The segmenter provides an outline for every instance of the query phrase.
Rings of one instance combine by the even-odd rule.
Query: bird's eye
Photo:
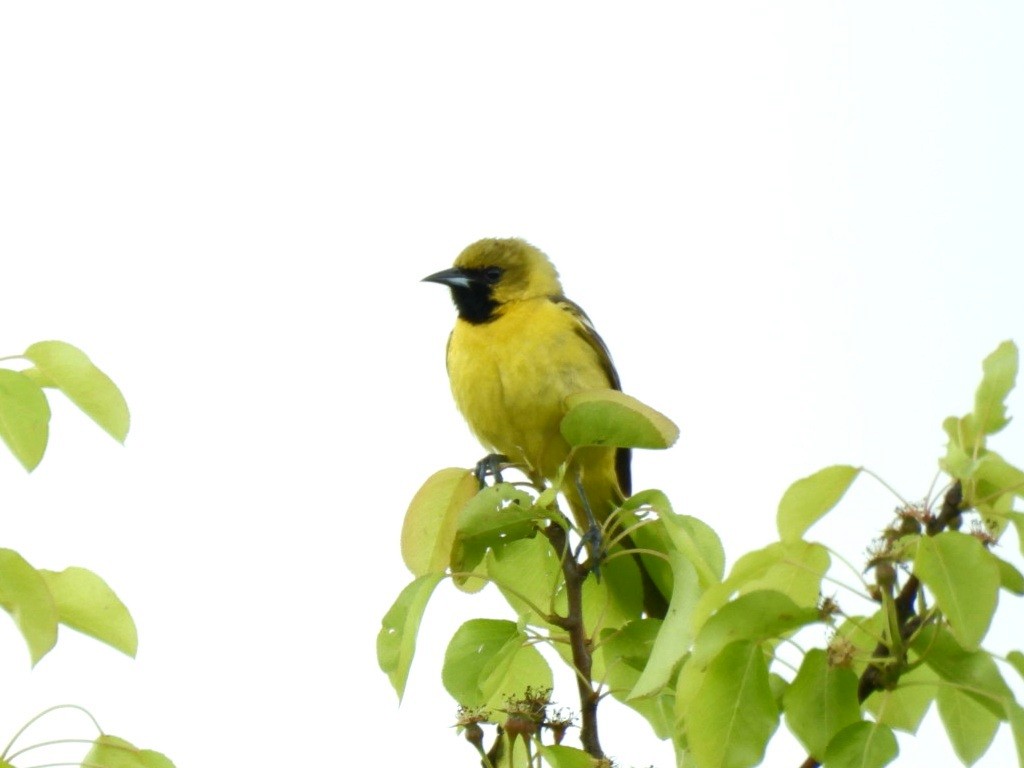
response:
[[[498,267],[489,267],[483,270],[483,277],[486,282],[493,285],[499,281],[503,273],[502,269]]]

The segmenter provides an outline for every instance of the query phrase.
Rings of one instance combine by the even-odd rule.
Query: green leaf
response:
[[[560,745],[539,745],[539,749],[546,762],[553,768],[596,768],[599,764],[597,760],[584,751],[576,748]]]
[[[830,558],[827,551],[822,545],[801,540],[789,542],[775,542],[762,549],[744,554],[734,565],[728,577],[720,584],[712,585],[700,598],[694,612],[694,623],[699,628],[709,615],[727,601],[734,592],[743,594],[759,590],[769,590],[784,594],[802,607],[816,606],[820,591],[821,580],[830,565]]]
[[[786,692],[790,684],[787,680],[780,675],[774,672],[769,674],[769,682],[772,692],[773,697],[779,710],[782,711],[783,707],[783,700]]]
[[[779,506],[777,516],[777,526],[782,541],[792,541],[800,539],[809,528],[837,504],[860,472],[860,468],[843,465],[835,465],[823,469],[808,477],[802,478],[791,485],[784,494]]]
[[[510,605],[526,623],[546,626],[543,616],[549,609],[553,597],[562,581],[561,565],[548,540],[540,535],[532,538],[514,540],[498,544],[488,554],[486,560],[487,574],[502,593]],[[536,610],[525,602],[523,597],[535,606]]]
[[[786,595],[773,591],[763,590],[748,593],[727,604],[708,620],[701,630],[694,645],[692,663],[703,665],[727,645],[737,640],[750,640],[756,642],[781,637],[796,629],[818,621],[820,617],[816,608],[800,608]]]
[[[583,621],[589,632],[599,632],[605,628],[618,628],[635,619],[639,618],[642,612],[642,583],[639,569],[633,557],[624,556],[606,560],[601,566],[601,580],[589,578],[582,583]],[[563,616],[568,614],[567,596],[563,590],[556,601],[556,608]]]
[[[952,632],[961,646],[968,650],[977,649],[988,630],[997,603],[1000,580],[999,569],[992,554],[975,537],[954,531],[947,531],[933,537],[923,537],[919,543],[914,565],[914,573],[932,592],[939,607],[949,621]]]
[[[136,627],[126,607],[112,590],[98,575],[84,568],[71,567],[59,572],[44,570],[39,571],[54,600],[60,622],[74,629],[101,641],[132,657],[136,654],[138,642]]]
[[[17,459],[30,472],[40,463],[47,444],[50,413],[49,405],[41,389],[24,374],[6,369],[0,369],[0,436]]]
[[[945,685],[939,687],[936,698],[940,716],[954,750],[961,761],[968,766],[973,765],[988,749],[994,738],[1000,722],[998,718],[974,699],[956,687]]]
[[[28,644],[33,667],[55,644],[57,639],[58,621],[58,611],[47,585],[40,573],[15,551],[8,549],[0,549],[0,606],[9,613]]]
[[[937,675],[927,665],[922,665],[902,674],[895,690],[875,691],[865,703],[865,708],[875,716],[876,721],[891,728],[909,733],[916,733],[936,694],[937,685],[929,685],[937,680]]]
[[[979,487],[977,495],[981,498],[996,496],[1006,493],[1024,498],[1024,472],[1009,463],[1000,455],[994,451],[988,450],[977,460],[973,476]]]
[[[651,509],[657,514],[671,543],[691,561],[696,569],[702,589],[721,581],[725,560],[724,549],[716,532],[699,518],[675,513],[668,498],[663,492],[651,489],[637,493],[623,503],[620,513],[624,516],[643,509]],[[634,531],[634,539],[641,548],[651,526],[645,526]]]
[[[692,564],[680,552],[668,552],[674,579],[674,589],[667,613],[650,654],[650,658],[641,676],[629,694],[629,698],[643,697],[659,693],[667,686],[677,665],[688,651],[694,639],[693,611],[699,592],[698,576]]]
[[[973,431],[970,418],[959,418],[951,416],[944,420],[943,428],[949,439],[947,445],[946,455],[939,460],[940,468],[952,477],[961,480],[966,480],[972,476],[977,466],[973,455],[978,437]]]
[[[1000,584],[1001,587],[1012,594],[1018,595],[1024,595],[1024,575],[1011,564],[1001,558],[995,557],[999,572]]]
[[[845,727],[862,719],[857,696],[858,678],[850,669],[829,666],[825,650],[812,648],[805,656],[796,677],[787,689],[784,697],[785,717],[787,726],[811,755],[821,759],[830,740]]]
[[[1024,653],[1023,652],[1016,650],[1008,652],[1006,659],[1012,665],[1019,675],[1024,679]]]
[[[473,619],[464,623],[456,632],[448,646],[442,670],[442,681],[446,689],[460,705],[469,707],[488,706],[503,706],[508,696],[521,696],[528,687],[539,690],[552,688],[552,677],[550,668],[514,622],[503,620]]]
[[[1010,512],[1008,516],[1015,529],[1018,539],[1018,544],[1021,554],[1024,555],[1024,513],[1018,512]]]
[[[377,654],[379,667],[389,678],[401,701],[404,691],[415,650],[416,636],[427,604],[434,590],[443,578],[444,574],[434,573],[419,577],[405,587],[382,620],[382,626],[377,639]]]
[[[711,662],[696,697],[700,704],[689,712],[685,725],[686,737],[697,764],[704,768],[746,768],[757,765],[762,761],[768,741],[778,726],[779,716],[770,685],[764,652],[756,642],[741,641],[728,644]]]
[[[899,750],[895,735],[886,726],[868,721],[862,721],[847,726],[834,737],[827,747],[823,764],[824,768],[880,768],[890,763],[898,756]]]
[[[544,518],[545,512],[534,508],[532,496],[508,483],[500,483],[480,490],[460,511],[457,519],[455,540],[451,552],[451,569],[456,575],[454,582],[461,587],[467,580],[471,591],[475,591],[485,585],[483,581],[468,578],[465,574],[475,570],[482,562],[487,550],[506,542],[534,535],[536,531],[536,521]]]
[[[22,356],[34,363],[49,385],[56,386],[80,409],[115,439],[123,443],[129,430],[130,417],[127,404],[121,392],[109,377],[93,364],[83,352],[70,344],[59,341],[43,341],[31,345]]]
[[[114,736],[105,734],[98,737],[94,742],[92,748],[83,760],[82,765],[91,768],[174,768],[174,764],[165,756],[152,750],[140,750],[127,741]]]
[[[951,633],[944,628],[930,625],[921,630],[914,638],[911,647],[941,678],[959,686],[990,712],[1000,718],[1005,717],[1005,705],[1013,700],[1013,693],[1003,679],[991,655],[983,651],[968,651],[959,646]]]
[[[1005,398],[1014,386],[1018,367],[1018,354],[1016,345],[1011,341],[1005,341],[983,361],[983,379],[976,392],[973,416],[975,428],[986,434],[992,434],[1002,429],[1010,420],[1006,417]]]
[[[661,449],[670,447],[678,438],[679,428],[664,415],[632,397],[616,390],[602,389],[576,393],[566,398],[567,412],[561,423],[561,433],[572,447],[591,446]]]
[[[411,501],[405,516],[401,536],[401,550],[405,564],[415,576],[443,572],[448,568],[455,536],[459,513],[469,500],[477,494],[478,484],[472,472],[459,468],[446,468],[435,473],[423,484]]]
[[[671,691],[645,698],[630,698],[629,694],[636,686],[644,670],[647,666],[660,633],[662,621],[655,619],[640,619],[632,622],[620,630],[607,630],[602,635],[595,661],[600,657],[605,668],[606,681],[609,691],[616,699],[630,707],[647,719],[658,738],[667,739],[673,734],[673,721],[674,696]]]
[[[816,606],[821,589],[821,580],[831,564],[827,549],[819,544],[799,540],[791,542],[775,542],[762,550],[775,560],[766,562],[763,570],[747,573],[742,581],[730,577],[730,581],[741,594],[757,590],[772,590],[786,595],[802,607]]]
[[[1007,705],[1007,718],[1010,724],[1018,758],[1018,765],[1024,765],[1024,708],[1013,702]]]
[[[480,489],[460,513],[457,528],[457,539],[479,539],[488,545],[532,534],[535,527],[534,522],[545,517],[544,513],[534,509],[532,496],[509,483],[501,483]]]

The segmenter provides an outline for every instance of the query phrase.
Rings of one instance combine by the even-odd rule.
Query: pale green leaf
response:
[[[481,680],[481,689],[485,699],[485,707],[493,711],[506,706],[510,697],[521,697],[531,690],[535,692],[553,689],[553,676],[550,666],[534,645],[528,643],[524,635],[516,640],[510,641],[502,652],[495,655]]]
[[[827,549],[819,544],[798,540],[791,542],[775,542],[764,549],[776,558],[767,564],[763,571],[748,574],[744,581],[730,581],[741,594],[758,590],[771,590],[784,594],[802,607],[816,606],[821,590],[821,579],[827,571],[831,561]]]
[[[160,753],[152,750],[140,750],[127,741],[112,735],[105,734],[98,737],[94,742],[90,751],[83,760],[82,765],[91,768],[174,768],[174,764],[167,757]]]
[[[973,416],[975,425],[982,433],[990,434],[1000,431],[1008,422],[1004,401],[1007,395],[1014,386],[1018,367],[1018,354],[1016,345],[1011,341],[1003,341],[983,362],[983,378],[976,393]]]
[[[130,417],[127,404],[121,392],[110,378],[92,363],[82,351],[71,345],[60,341],[43,341],[31,345],[25,352],[23,356],[35,364],[48,383],[58,388],[78,407],[114,438],[123,443],[128,433]]]
[[[939,714],[955,752],[961,761],[968,766],[972,765],[989,749],[1001,721],[973,698],[954,686],[943,685],[939,687],[936,698]]]
[[[1021,677],[1024,680],[1024,653],[1015,649],[1007,654],[1007,660],[1013,667]]]
[[[777,527],[782,541],[790,541],[800,539],[807,530],[837,504],[860,472],[860,468],[843,465],[835,465],[820,470],[812,475],[795,482],[788,488],[780,502],[777,515]]]
[[[827,747],[823,764],[824,768],[881,768],[894,760],[899,752],[897,741],[892,731],[886,726],[868,721],[862,721],[847,726],[834,737]]]
[[[41,389],[22,373],[0,368],[0,436],[17,459],[29,471],[33,470],[41,460],[47,444],[50,413],[49,405]]]
[[[572,447],[591,446],[662,449],[670,446],[678,439],[679,428],[667,417],[638,400],[616,390],[602,389],[576,393],[566,397],[567,412],[561,423],[561,433]]]
[[[770,685],[764,652],[756,642],[741,641],[728,644],[711,661],[696,697],[700,705],[691,709],[685,723],[686,738],[697,764],[704,768],[747,768],[761,763],[768,741],[778,726],[779,716]]]
[[[858,678],[850,669],[829,666],[825,650],[812,648],[805,656],[797,674],[784,695],[785,723],[809,753],[820,760],[824,755],[828,743],[841,729],[862,719],[857,696]]]
[[[477,591],[485,585],[484,581],[466,576],[469,572],[480,573],[484,571],[483,559],[488,549],[516,539],[534,535],[537,521],[545,516],[544,511],[536,509],[529,494],[508,483],[501,483],[481,489],[461,508],[456,524],[455,539],[450,556],[450,567],[455,575],[454,582],[468,591]]]
[[[607,560],[601,564],[601,579],[587,578],[582,584],[582,602],[584,626],[591,632],[599,632],[605,628],[617,628],[639,617],[642,613],[643,591],[640,571],[634,558],[622,556]],[[561,591],[555,604],[556,610],[563,615],[568,615],[567,594]]]
[[[937,685],[928,685],[939,678],[930,667],[923,665],[902,674],[896,689],[876,691],[867,700],[864,705],[866,710],[872,713],[877,721],[895,730],[899,730],[915,734],[936,695]]]
[[[583,750],[563,745],[540,745],[539,750],[545,761],[553,768],[595,768],[599,765],[598,761]]]
[[[659,693],[667,686],[677,665],[688,651],[694,639],[693,611],[699,592],[698,576],[691,562],[680,553],[672,551],[668,553],[674,579],[674,589],[667,613],[652,649],[649,661],[640,678],[629,694],[629,698],[648,696]]]
[[[995,557],[999,572],[1000,582],[1001,587],[1012,594],[1017,595],[1024,595],[1024,575],[1011,564],[1001,558]]]
[[[478,484],[472,472],[459,468],[447,468],[434,473],[419,489],[410,503],[404,519],[401,536],[401,552],[406,565],[415,576],[446,571],[449,565],[460,510],[477,494]]]
[[[995,610],[1000,582],[999,569],[994,556],[975,537],[954,531],[947,531],[933,537],[923,537],[919,542],[913,572],[932,593],[938,606],[949,621],[952,632],[962,647],[968,650],[976,649],[987,632]]]
[[[415,650],[416,636],[427,604],[434,590],[443,578],[443,574],[435,573],[419,577],[405,587],[382,620],[382,626],[377,639],[377,654],[379,667],[388,676],[400,700],[403,695]]]
[[[1016,750],[1019,765],[1024,765],[1024,709],[1013,701],[1007,705],[1007,718],[1010,724]]]
[[[551,687],[552,681],[550,668],[514,622],[504,620],[472,619],[461,625],[448,645],[442,669],[442,681],[446,689],[459,704],[468,707],[504,705],[503,699],[508,696],[521,696],[528,687],[538,690]]]
[[[950,416],[943,421],[943,428],[949,438],[946,451],[946,455],[939,460],[940,469],[952,477],[961,480],[969,479],[974,473],[976,466],[974,451],[978,437],[971,426],[971,419]]]
[[[783,707],[783,700],[786,692],[790,684],[787,680],[777,673],[773,672],[769,674],[769,682],[772,692],[773,697],[779,710],[782,711]]]
[[[636,686],[644,670],[647,666],[660,633],[662,621],[648,618],[634,621],[617,631],[609,630],[602,635],[595,661],[600,657],[605,669],[605,681],[612,696],[633,709],[647,719],[658,738],[665,739],[672,735],[674,696],[671,691],[665,693],[644,698],[629,698],[629,694]]]
[[[762,549],[746,553],[734,565],[726,579],[719,584],[713,585],[703,593],[694,611],[694,625],[699,628],[710,614],[726,603],[736,591],[742,594],[759,590],[768,590],[784,594],[802,607],[816,606],[819,597],[821,580],[830,565],[830,558],[827,551],[822,545],[801,540],[789,542],[775,542]]]
[[[1017,536],[1019,549],[1022,555],[1024,555],[1024,513],[1013,511],[1015,512],[1010,512],[1008,516],[1015,529]]]
[[[1005,705],[1013,700],[1013,693],[1002,677],[991,655],[983,651],[967,651],[960,646],[949,631],[942,627],[930,625],[921,630],[914,638],[911,648],[943,679],[959,686],[990,712],[1000,718],[1005,717]]]
[[[696,640],[691,663],[703,665],[727,645],[737,640],[750,640],[756,642],[781,637],[799,628],[821,620],[816,608],[800,607],[784,594],[765,590],[744,594],[724,606],[705,623]]]
[[[716,532],[699,518],[675,513],[669,500],[663,492],[653,489],[640,492],[627,499],[621,507],[621,514],[626,515],[644,509],[650,509],[656,512],[672,545],[686,556],[696,568],[702,589],[721,581],[725,560],[724,549]],[[639,546],[643,546],[647,528],[652,526],[646,526],[635,531],[634,538]]]
[[[979,484],[977,496],[981,498],[989,498],[1003,494],[1010,494],[1024,498],[1024,471],[1010,464],[999,454],[988,449],[977,461],[973,474],[974,479]]]
[[[65,625],[110,645],[133,658],[137,650],[138,641],[136,627],[126,607],[108,585],[98,575],[84,568],[71,567],[59,572],[39,570],[54,600],[60,622]]]
[[[457,536],[464,539],[477,538],[495,542],[514,538],[512,531],[520,528],[527,533],[533,530],[533,522],[544,517],[543,513],[533,509],[533,499],[529,494],[508,483],[501,483],[481,489],[464,507],[460,513],[457,527]]]
[[[562,580],[561,565],[548,540],[543,535],[530,538],[513,540],[499,544],[487,553],[486,564],[487,574],[519,616],[531,624],[544,625],[543,617],[549,610],[550,602]]]
[[[10,614],[28,645],[33,666],[56,644],[58,625],[58,611],[47,585],[40,573],[15,551],[8,549],[0,549],[0,606]]]

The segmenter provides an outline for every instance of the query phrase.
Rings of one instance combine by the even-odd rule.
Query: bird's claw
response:
[[[503,454],[491,453],[476,463],[474,474],[481,489],[486,486],[486,480],[488,476],[494,477],[495,483],[503,482],[501,473],[502,465],[508,463],[508,458]]]
[[[588,553],[591,565],[590,569],[593,573],[597,581],[600,581],[600,567],[604,558],[607,553],[604,547],[604,539],[601,528],[594,522],[582,536],[576,551],[575,556],[578,562],[580,554],[585,547]]]

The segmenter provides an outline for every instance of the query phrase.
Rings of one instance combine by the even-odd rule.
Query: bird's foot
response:
[[[590,569],[596,580],[600,582],[600,566],[607,553],[604,546],[604,537],[601,528],[594,522],[582,536],[574,556],[578,562],[581,551],[586,550],[589,557]]]
[[[474,473],[480,488],[486,487],[486,480],[488,476],[494,477],[495,483],[503,482],[501,471],[503,465],[507,464],[508,460],[507,456],[500,454],[492,453],[480,460],[475,466]]]
[[[596,580],[600,581],[600,566],[606,554],[602,531],[593,513],[585,492],[580,475],[578,473],[574,479],[577,491],[583,507],[588,523],[588,529],[581,537],[580,543],[575,555],[578,562],[580,553],[585,547],[589,555],[590,569],[594,574]]]

